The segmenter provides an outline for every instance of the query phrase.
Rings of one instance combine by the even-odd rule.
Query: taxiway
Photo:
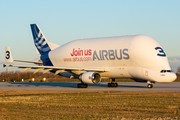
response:
[[[9,83],[3,82],[5,83],[0,83],[0,90],[42,90],[59,91],[175,91],[180,92],[180,84],[179,82],[165,83],[156,83],[153,88],[147,88],[147,84],[146,83],[130,82],[118,82],[118,84],[119,84],[117,88],[111,88],[107,87],[107,82],[102,82],[98,84],[90,84],[89,83],[88,88],[77,88],[77,84],[79,83],[65,82],[50,82],[34,83],[36,82],[28,83]]]

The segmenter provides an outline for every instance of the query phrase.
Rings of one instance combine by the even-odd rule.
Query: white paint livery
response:
[[[116,78],[132,78],[145,80],[149,80],[155,82],[171,82],[175,80],[176,78],[175,74],[171,72],[172,73],[162,73],[159,71],[164,70],[171,70],[166,56],[163,57],[156,55],[160,52],[154,48],[159,47],[163,48],[154,39],[148,36],[142,35],[136,35],[134,36],[128,36],[118,37],[104,38],[88,39],[76,40],[66,44],[60,47],[53,51],[50,51],[49,56],[54,66],[73,67],[92,68],[93,65],[97,68],[102,68],[106,70],[108,70],[108,72],[101,73],[102,78],[103,77]],[[72,53],[73,48],[83,50],[90,49],[93,51],[107,50],[111,50],[128,49],[128,51],[129,59],[125,59],[117,60],[119,59],[111,60],[106,60],[108,59],[103,60],[85,61],[72,61],[73,57],[69,54]],[[65,61],[63,60],[70,57],[71,61]],[[89,56],[92,58],[93,55]],[[77,58],[79,57],[78,55]]]
[[[152,83],[159,82],[172,82],[176,79],[176,75],[172,71],[169,65],[168,60],[164,51],[158,42],[152,38],[148,36],[144,35],[131,35],[133,36],[110,37],[104,38],[82,39],[73,41],[58,47],[57,45],[52,49],[45,55],[41,54],[40,59],[43,61],[43,66],[13,66],[16,67],[23,68],[27,69],[28,68],[48,71],[64,76],[72,78],[79,78],[83,84],[78,84],[78,87],[87,87],[87,83],[92,84],[98,83],[102,77],[105,77],[113,80],[111,81],[113,82],[108,84],[109,87],[119,86],[114,82],[116,78],[130,78],[136,80],[134,81],[142,82],[144,81],[148,83],[148,88],[153,88]],[[41,49],[39,45],[37,50],[41,53]],[[35,24],[33,24],[37,30],[39,27]],[[46,41],[47,46],[53,46],[48,44],[48,41]],[[99,81],[94,81],[98,78]],[[39,36],[35,34],[34,36]]]

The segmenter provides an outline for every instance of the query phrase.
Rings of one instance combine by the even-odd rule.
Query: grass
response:
[[[24,91],[4,90],[0,91],[0,95],[4,97],[0,97],[0,119],[43,119],[41,120],[48,119],[93,119],[110,120],[112,119],[116,120],[121,119],[180,119],[180,92],[107,92],[73,92],[51,91]],[[16,96],[7,96],[9,95],[18,95]],[[23,95],[25,96],[18,96]]]

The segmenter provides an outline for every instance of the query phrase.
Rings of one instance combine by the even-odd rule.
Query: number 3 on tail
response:
[[[166,55],[164,51],[161,47],[156,47],[155,50],[159,50],[159,53],[156,55],[161,56],[165,57]]]
[[[6,55],[5,58],[8,59],[10,58],[10,51],[6,51]]]

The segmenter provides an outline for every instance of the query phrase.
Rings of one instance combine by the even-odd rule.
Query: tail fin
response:
[[[10,63],[14,62],[13,61],[13,60],[10,49],[9,47],[5,47],[5,62]]]
[[[45,37],[40,29],[37,24],[32,24],[30,25],[31,27],[32,33],[34,41],[34,43],[38,51],[41,55],[44,54],[49,53],[50,50],[51,52],[51,49],[47,42],[46,38]]]

